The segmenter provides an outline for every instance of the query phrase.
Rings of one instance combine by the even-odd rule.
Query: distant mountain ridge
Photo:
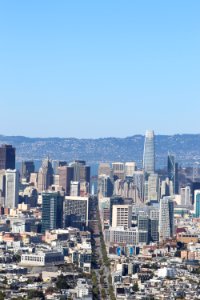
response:
[[[40,160],[48,155],[52,159],[66,160],[69,162],[75,159],[81,159],[85,160],[89,163],[107,162],[116,161],[136,161],[140,167],[142,163],[142,159],[144,143],[144,135],[138,135],[122,138],[117,138],[113,137],[93,139],[61,138],[32,138],[20,136],[8,136],[0,135],[0,144],[11,144],[16,148],[17,160],[19,161],[32,159],[35,160]],[[156,153],[156,162],[157,168],[162,168],[166,166],[167,162],[167,156],[168,152],[174,153],[178,162],[183,166],[191,165],[195,162],[200,160],[200,134],[178,134],[174,135],[155,135]]]

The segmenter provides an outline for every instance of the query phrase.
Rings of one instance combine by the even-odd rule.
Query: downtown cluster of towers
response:
[[[175,161],[174,155],[168,154],[167,165],[167,172],[166,176],[158,174],[155,169],[155,137],[153,131],[148,130],[145,135],[143,159],[143,168],[138,170],[136,162],[126,162],[100,163],[98,174],[98,193],[101,215],[106,226],[112,228],[122,226],[126,229],[134,227],[138,230],[137,242],[141,241],[147,243],[151,241],[156,241],[173,236],[174,228],[174,206],[178,201],[179,194],[178,165]],[[35,171],[34,161],[26,161],[22,162],[22,167],[21,174],[15,169],[15,149],[10,145],[4,145],[0,147],[0,205],[2,214],[14,214],[20,205],[27,205],[27,208],[41,207],[41,219],[42,231],[69,226],[77,227],[81,229],[87,228],[89,218],[90,194],[90,168],[85,161],[78,160],[68,164],[64,161],[52,161],[48,159],[43,160],[42,164],[38,172]],[[188,188],[184,188],[180,204],[187,207],[191,205],[190,196],[187,196]],[[200,192],[195,194],[195,213],[200,215]],[[132,222],[135,217],[136,223]],[[94,189],[91,191],[95,194]]]
[[[15,148],[10,145],[2,145],[0,148],[0,214],[10,216],[16,217],[20,211],[28,212],[36,209],[41,217],[40,221],[35,224],[35,228],[36,232],[44,232],[48,230],[70,226],[84,229],[88,226],[90,174],[90,166],[86,165],[86,162],[82,160],[77,160],[69,164],[65,161],[60,161],[56,160],[52,161],[48,158],[43,160],[42,164],[38,171],[35,171],[35,166],[33,161],[22,161],[21,173],[16,169],[15,162]]]
[[[168,154],[167,177],[162,177],[155,171],[155,138],[153,130],[148,130],[145,135],[143,159],[143,168],[139,170],[135,162],[115,162],[111,164],[102,163],[99,165],[98,182],[98,192],[100,213],[105,230],[106,244],[111,245],[118,244],[120,240],[124,244],[136,244],[155,242],[172,237],[174,232],[174,203],[175,195],[178,194],[178,165],[175,161],[174,155]]]

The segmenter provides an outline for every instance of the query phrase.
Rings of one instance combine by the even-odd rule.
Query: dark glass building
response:
[[[30,174],[35,172],[35,166],[33,161],[22,161],[22,164],[21,175],[23,179],[24,177],[27,181],[28,183],[30,179]]]
[[[12,145],[5,145],[7,144],[0,146],[0,169],[9,169],[14,170],[15,168],[15,148],[12,147]]]
[[[179,193],[179,189],[178,174],[178,163],[175,162],[175,156],[171,154],[168,154],[168,163],[167,161],[168,174],[169,180],[173,182],[173,185],[174,193],[177,194]]]
[[[42,194],[42,232],[45,232],[46,230],[50,230],[54,229],[63,228],[63,205],[64,197],[59,194],[61,193],[57,192],[47,192]]]

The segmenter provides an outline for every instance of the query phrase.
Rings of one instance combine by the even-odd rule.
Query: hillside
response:
[[[58,138],[31,138],[19,136],[6,136],[0,135],[0,144],[4,143],[11,144],[16,147],[17,153],[17,160],[19,161],[29,159],[40,160],[49,155],[50,158],[71,161],[75,159],[83,159],[90,163],[94,163],[104,161],[128,161],[135,160],[141,166],[144,141],[144,136],[139,135],[123,138],[112,138],[114,137],[95,139]],[[181,135],[156,135],[156,159],[157,169],[166,166],[166,159],[168,151],[176,154],[177,160],[182,166],[190,165],[200,160],[200,134],[185,134]]]

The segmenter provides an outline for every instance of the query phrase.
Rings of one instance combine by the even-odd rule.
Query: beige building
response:
[[[129,228],[131,227],[132,213],[132,206],[130,205],[113,205],[112,212],[112,227],[117,227],[122,226],[125,228]]]

